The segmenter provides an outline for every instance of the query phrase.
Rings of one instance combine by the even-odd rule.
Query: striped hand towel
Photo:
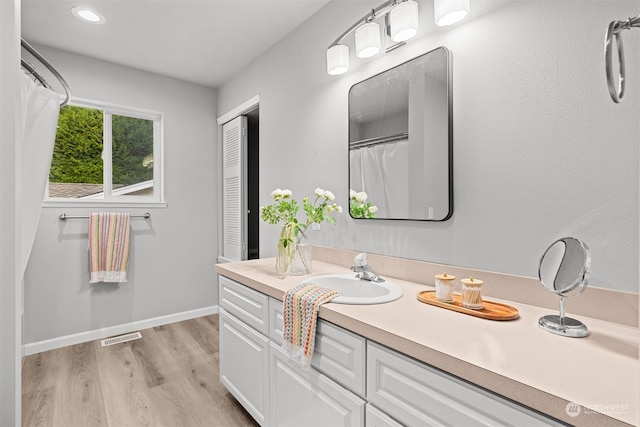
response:
[[[299,360],[303,368],[308,368],[311,364],[314,349],[317,320],[317,314],[321,305],[342,294],[338,291],[327,289],[311,283],[301,283],[285,293],[283,304],[284,327],[283,334],[284,348],[293,358]]]
[[[91,283],[104,282],[126,282],[129,250],[129,227],[130,215],[126,213],[101,213],[91,212],[89,220],[89,240]]]

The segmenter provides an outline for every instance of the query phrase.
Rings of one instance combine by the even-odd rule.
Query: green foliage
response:
[[[375,213],[378,209],[377,206],[372,205],[372,202],[367,201],[368,195],[364,192],[357,192],[353,190],[350,190],[350,205],[349,207],[352,218],[376,218]]]
[[[287,189],[283,190],[277,189],[271,193],[274,203],[260,208],[262,220],[271,224],[277,224],[282,223],[277,247],[276,268],[281,278],[285,277],[289,272],[295,255],[299,256],[305,271],[309,272],[308,262],[300,245],[301,239],[305,237],[305,232],[312,223],[320,223],[324,221],[335,224],[334,213],[342,213],[342,208],[335,203],[331,203],[335,198],[332,192],[317,188],[315,192],[315,199],[312,204],[308,197],[303,198],[302,205],[307,218],[303,224],[298,221],[297,214],[299,207],[297,201],[292,198],[292,192]]]
[[[103,147],[103,116],[100,110],[68,105],[61,109],[49,178],[50,182],[77,183],[90,183],[94,184],[103,182],[103,163],[101,158]]]
[[[306,214],[306,223],[300,223],[297,218],[297,213],[299,209],[297,201],[292,198],[292,191],[277,189],[270,194],[276,203],[261,207],[261,216],[262,220],[271,224],[283,223],[283,227],[280,238],[280,242],[285,249],[292,243],[297,243],[304,234],[307,228],[313,223],[321,223],[324,221],[335,224],[334,212],[341,213],[343,209],[335,203],[331,204],[335,197],[330,191],[326,191],[319,188],[315,190],[316,197],[312,204],[308,197],[303,198],[303,209]]]
[[[101,110],[69,105],[61,109],[49,180],[51,182],[74,183],[103,183],[103,114]],[[129,185],[153,179],[153,121],[122,116],[112,115],[112,181],[115,187]]]
[[[117,185],[129,185],[153,179],[153,162],[146,164],[144,159],[153,153],[153,121],[114,115],[112,118],[112,145],[113,183]]]
[[[291,193],[282,193],[277,191],[272,192],[272,196],[276,202],[270,205],[261,207],[261,215],[262,219],[270,224],[276,224],[281,223],[286,224],[293,223],[297,224],[298,221],[296,216],[299,208],[296,200],[291,197]]]
[[[335,218],[329,214],[334,211],[338,211],[339,207],[335,204],[328,204],[327,200],[334,200],[322,195],[316,195],[315,202],[311,204],[308,197],[303,198],[303,205],[307,218],[307,227],[312,223],[321,223],[326,221],[332,224],[336,223]],[[317,206],[318,201],[322,202]]]

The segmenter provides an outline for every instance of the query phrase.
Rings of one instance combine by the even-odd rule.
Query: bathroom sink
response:
[[[312,283],[322,287],[339,291],[342,295],[330,301],[334,303],[345,304],[377,304],[390,302],[398,299],[402,297],[403,293],[401,289],[397,284],[387,281],[378,283],[362,280],[356,277],[352,274],[341,274],[337,275],[328,275],[316,276],[306,279],[303,283]]]

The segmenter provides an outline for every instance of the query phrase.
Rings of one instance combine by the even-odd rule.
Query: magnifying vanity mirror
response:
[[[547,249],[541,257],[538,270],[540,282],[546,289],[557,294],[560,298],[559,315],[546,315],[539,319],[539,326],[544,329],[555,334],[571,337],[583,337],[589,334],[588,328],[580,321],[565,316],[565,299],[579,295],[586,289],[590,273],[590,253],[586,244],[576,238],[566,237],[553,242]]]
[[[349,92],[349,176],[350,194],[367,194],[366,202],[375,207],[371,215],[351,205],[350,213],[353,218],[399,219],[443,221],[451,217],[453,210],[452,169],[452,121],[451,82],[452,72],[450,51],[443,46],[354,85]]]

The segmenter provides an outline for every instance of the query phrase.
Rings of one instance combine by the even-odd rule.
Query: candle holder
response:
[[[456,277],[452,275],[449,275],[446,273],[435,275],[436,298],[440,301],[445,302],[454,302],[454,282]]]

